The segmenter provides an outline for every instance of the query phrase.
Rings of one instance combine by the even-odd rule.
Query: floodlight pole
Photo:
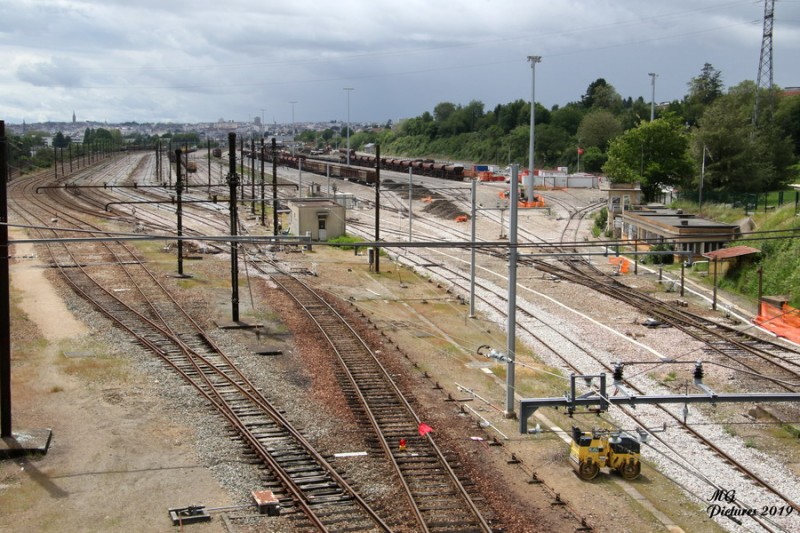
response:
[[[533,197],[534,165],[535,151],[534,147],[535,138],[534,134],[535,126],[535,67],[537,63],[541,62],[541,56],[528,56],[528,60],[531,64],[532,76],[530,126],[529,161],[529,170],[528,181],[526,184],[526,193],[529,201],[532,201]],[[518,186],[517,181],[514,181],[514,187]]]
[[[650,119],[651,123],[654,119],[655,105],[655,81],[658,74],[652,72],[647,74],[651,77],[652,92],[651,101],[651,108]]]
[[[350,93],[355,89],[351,87],[347,87],[342,90],[347,91],[347,142],[346,150],[347,148],[346,157],[346,163],[349,167],[350,163]]]

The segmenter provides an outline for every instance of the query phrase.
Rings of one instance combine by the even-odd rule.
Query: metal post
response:
[[[376,172],[375,195],[375,203],[376,207],[375,220],[375,242],[378,243],[380,239],[380,148],[379,144],[376,144]],[[374,246],[374,270],[377,274],[380,272],[380,246]]]
[[[408,241],[412,243],[412,226],[413,212],[412,208],[413,194],[413,173],[412,168],[409,167],[409,206],[408,210],[409,216]]]
[[[260,157],[261,163],[260,167],[261,181],[260,193],[261,197],[261,225],[265,227],[265,158],[265,142],[263,137],[261,138]]]
[[[10,297],[10,277],[9,254],[7,188],[8,176],[7,151],[8,147],[5,131],[5,122],[0,119],[0,321],[1,325],[0,330],[0,388],[0,438],[12,437],[11,382]]]
[[[511,206],[509,236],[508,296],[508,305],[507,346],[506,350],[507,364],[507,373],[506,386],[507,390],[505,418],[515,418],[514,404],[515,390],[515,365],[516,305],[517,253],[517,224],[518,202],[518,189],[516,185],[518,177],[518,165],[512,165],[512,180],[515,185],[511,188],[510,199]]]
[[[760,308],[761,301],[763,296],[763,266],[759,266],[757,270],[758,276],[758,302]]]
[[[475,318],[475,286],[476,264],[476,211],[477,189],[477,181],[473,179],[471,187],[471,250],[470,273],[470,293],[469,318]]]
[[[240,164],[242,168],[243,175],[246,169],[245,165],[244,150],[244,137],[242,136],[240,140]],[[244,201],[245,195],[245,181],[242,175],[242,179],[239,179],[238,181],[241,187],[241,190],[239,194],[239,198]]]
[[[210,139],[207,139],[207,152],[208,174],[208,190],[207,194],[209,194],[210,196],[211,182],[211,156]]]
[[[295,107],[294,107],[297,102],[298,101],[290,101],[292,112],[292,137],[291,135],[292,141],[292,153],[294,156],[295,152],[295,132],[294,113]]]
[[[172,165],[168,164],[168,187],[172,187]],[[167,153],[172,150],[172,144],[171,140],[168,144],[168,151]],[[169,159],[168,158],[168,163],[169,163]]]
[[[681,272],[680,293],[680,297],[684,297],[685,292],[684,290],[685,268],[685,261],[681,259]]]
[[[707,149],[704,143],[703,148],[702,157],[701,172],[698,199],[698,203],[701,215],[702,215],[702,195],[704,184],[705,167],[706,159],[706,153]]]
[[[355,88],[349,87],[343,89],[347,92],[347,130],[346,159],[346,163],[349,167],[350,163],[350,92]]]
[[[255,215],[255,139],[251,137],[251,178],[250,176],[251,184],[251,215]]]
[[[176,209],[177,219],[177,234],[178,238],[177,249],[178,261],[177,265],[178,269],[178,275],[183,277],[183,257],[182,220],[182,192],[183,186],[181,164],[180,165],[181,153],[180,149],[175,150],[176,160],[180,163],[176,165],[176,189],[177,205]]]
[[[230,221],[230,229],[232,237],[236,237],[238,233],[237,192],[238,180],[236,169],[236,133],[230,132],[228,136],[229,154],[229,170],[228,179],[230,199],[229,198]],[[238,268],[238,248],[237,243],[233,239],[230,244],[231,264],[231,274],[232,294],[231,298],[232,306],[232,322],[239,322]]]
[[[650,119],[651,123],[654,119],[655,101],[655,82],[657,75],[656,73],[647,73],[651,78],[652,91],[651,104],[651,110]]]
[[[713,291],[712,310],[716,310],[717,306],[717,291],[718,261],[716,255],[714,258],[714,268],[713,287]]]
[[[532,77],[530,125],[529,167],[528,181],[526,184],[526,192],[528,201],[533,201],[533,185],[534,167],[535,151],[534,147],[535,113],[535,67],[537,63],[541,62],[541,56],[528,56],[528,60],[531,64],[532,73]],[[515,180],[514,187],[518,186]]]
[[[272,164],[273,162],[272,175],[272,186],[273,222],[273,235],[279,235],[279,219],[278,214],[279,206],[277,192],[277,159],[278,161],[276,139],[274,136],[271,142]]]

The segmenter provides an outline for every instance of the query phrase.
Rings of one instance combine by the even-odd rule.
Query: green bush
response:
[[[327,241],[329,244],[333,244],[338,245],[337,248],[344,250],[350,250],[354,249],[354,246],[347,246],[353,243],[362,242],[362,239],[353,236],[345,235],[330,239]]]

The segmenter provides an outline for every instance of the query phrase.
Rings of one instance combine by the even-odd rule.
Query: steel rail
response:
[[[362,391],[363,385],[353,373],[349,362],[341,351],[343,342],[355,343],[363,353],[378,370],[383,381],[388,385],[406,413],[413,417],[416,425],[420,424],[420,419],[383,365],[346,320],[311,288],[293,276],[272,274],[271,278],[283,288],[307,313],[316,324],[336,352],[340,362],[348,377],[370,422],[380,439],[381,446],[389,457],[402,483],[421,530],[426,532],[430,531],[430,527],[418,506],[416,494],[409,484],[388,442],[373,410],[373,406]],[[428,433],[427,442],[432,447],[441,466],[447,473],[451,483],[476,520],[480,530],[488,533],[492,530],[446,459],[432,437]],[[347,330],[347,341],[336,340],[332,331],[333,326]],[[328,316],[333,317],[334,325],[323,323],[319,318],[322,311]]]
[[[293,495],[293,501],[321,531],[329,531],[311,507],[313,503],[306,498],[303,491],[283,470],[266,449],[241,421],[228,401],[224,401],[218,390],[219,384],[212,383],[208,370],[213,371],[231,385],[238,389],[288,430],[292,436],[311,452],[317,462],[325,467],[329,475],[341,485],[347,494],[365,510],[375,524],[384,531],[391,530],[382,520],[347,483],[301,435],[260,395],[254,396],[255,388],[211,340],[206,337],[200,328],[147,269],[142,269],[163,292],[184,317],[197,328],[195,334],[199,336],[224,360],[228,370],[222,369],[186,345],[179,335],[169,329],[167,322],[152,303],[148,304],[159,316],[164,326],[160,325],[124,303],[115,295],[100,285],[78,262],[71,250],[65,248],[87,280],[91,281],[100,291],[126,309],[152,330],[168,338],[187,356],[188,361],[203,378],[203,386],[176,363],[163,347],[132,327],[110,310],[96,301],[97,296],[79,285],[70,273],[62,269],[62,273],[76,292],[95,304],[100,310],[144,345],[161,357],[200,392],[229,422],[258,455],[269,465]],[[56,255],[48,243],[51,254],[55,261]],[[123,267],[129,278],[132,273]],[[232,369],[234,376],[228,374]],[[142,292],[148,302],[149,298]],[[245,387],[236,381],[244,383]]]

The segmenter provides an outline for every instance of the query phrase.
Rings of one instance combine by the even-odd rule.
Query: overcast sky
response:
[[[535,100],[548,108],[579,100],[591,82],[602,77],[624,97],[651,99],[651,72],[656,73],[655,98],[658,102],[683,98],[690,78],[699,75],[706,61],[720,71],[726,88],[757,77],[763,25],[764,1],[670,0],[340,0],[335,2],[254,0],[1,0],[0,5],[0,118],[10,123],[71,120],[73,109],[79,121],[197,122],[223,119],[244,121],[260,115],[269,123],[345,120],[354,122],[394,120],[417,116],[445,101],[463,105],[477,99],[488,109],[519,99],[530,100],[533,79],[528,55],[542,56],[535,70]],[[800,0],[776,1],[773,34],[774,82],[783,87],[800,85]]]

